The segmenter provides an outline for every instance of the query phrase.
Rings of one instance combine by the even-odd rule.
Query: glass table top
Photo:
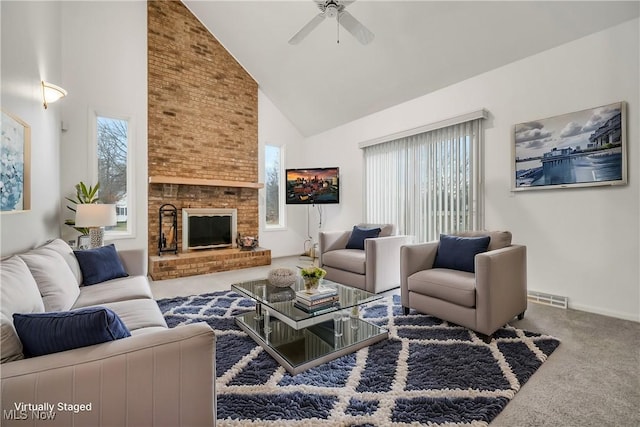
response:
[[[334,288],[337,292],[338,300],[325,310],[313,314],[295,307],[296,291],[305,291],[303,282],[299,276],[297,282],[290,287],[281,288],[271,285],[266,279],[243,282],[231,285],[233,290],[256,301],[256,310],[235,316],[236,324],[258,343],[292,375],[388,338],[387,330],[350,314],[357,313],[356,307],[382,298],[383,296],[346,286],[324,279],[320,286]],[[342,330],[342,336],[336,336],[334,328],[337,324]]]
[[[281,288],[269,284],[267,279],[237,283],[232,285],[232,289],[253,299],[258,303],[269,309],[272,315],[296,329],[304,328],[331,318],[331,314],[335,311],[353,308],[382,298],[382,296],[359,289],[343,285],[324,279],[321,284],[322,287],[336,288],[339,299],[331,307],[312,313],[296,308],[294,304],[296,297],[296,291],[304,291],[304,285],[302,280],[297,280],[295,284],[290,287]]]

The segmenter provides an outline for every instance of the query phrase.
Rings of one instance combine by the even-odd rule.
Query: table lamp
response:
[[[94,248],[103,246],[104,232],[104,227],[117,225],[115,204],[79,204],[76,206],[75,227],[85,227],[89,228],[90,248]]]

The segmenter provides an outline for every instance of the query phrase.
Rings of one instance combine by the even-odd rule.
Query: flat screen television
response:
[[[339,167],[333,167],[330,168],[286,169],[286,204],[332,204],[339,203]]]

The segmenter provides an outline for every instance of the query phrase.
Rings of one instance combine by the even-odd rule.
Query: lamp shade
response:
[[[115,204],[79,204],[76,206],[75,227],[94,227],[113,226],[117,224]]]

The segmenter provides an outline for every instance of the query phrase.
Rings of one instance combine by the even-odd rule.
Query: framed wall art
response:
[[[0,167],[0,209],[1,213],[30,210],[30,126],[19,118],[3,110],[1,120]]]
[[[550,189],[588,186],[621,185],[627,183],[627,168],[626,105],[623,101],[612,104],[515,125],[513,137],[512,190]]]

